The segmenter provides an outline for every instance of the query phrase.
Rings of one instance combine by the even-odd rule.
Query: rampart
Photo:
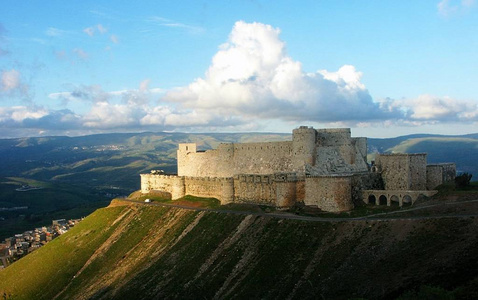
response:
[[[147,193],[153,190],[163,191],[171,194],[171,197],[173,200],[186,196],[184,177],[167,175],[141,174],[141,193]]]
[[[184,183],[185,187],[185,194],[189,195],[193,195],[199,197],[210,197],[219,199],[221,202],[221,204],[225,204],[233,202],[234,198],[234,187],[233,178],[195,177],[185,177]]]
[[[435,164],[427,165],[426,172],[427,184],[427,189],[433,189],[442,184],[448,182],[453,182],[456,175],[456,167],[455,163],[443,163],[441,164]]]
[[[418,154],[377,154],[375,160],[378,170],[381,174],[384,182],[384,188],[388,190],[426,190],[426,153],[420,153]]]
[[[304,204],[315,206],[325,211],[334,211],[334,212],[351,210],[354,206],[352,200],[352,175],[347,176],[308,176],[305,180],[305,197]]]
[[[238,174],[270,174],[278,172],[290,172],[294,169],[291,162],[292,152],[292,142],[284,142],[248,143],[243,144],[225,143],[219,145],[217,149],[209,150],[202,152],[186,150],[186,146],[190,149],[190,144],[180,144],[178,152],[178,175],[183,176],[206,177],[232,177]]]
[[[375,163],[370,168],[367,163],[367,138],[352,138],[350,129],[316,129],[302,125],[292,131],[292,141],[253,143],[222,143],[214,150],[198,151],[194,143],[180,144],[177,152],[178,162],[178,176],[170,176],[155,174],[141,174],[141,187],[143,194],[155,189],[170,194],[173,200],[188,194],[193,196],[218,198],[223,205],[231,202],[260,204],[280,207],[289,207],[301,202],[310,206],[316,206],[322,210],[335,212],[351,210],[355,204],[369,203],[375,201],[379,204],[413,203],[416,195],[432,195],[427,189],[431,189],[444,182],[452,181],[457,172],[454,164],[427,165],[426,154],[377,154]]]

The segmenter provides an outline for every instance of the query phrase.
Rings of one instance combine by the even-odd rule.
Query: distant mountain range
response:
[[[154,169],[163,169],[167,173],[176,173],[176,151],[178,142],[194,142],[198,144],[198,149],[204,150],[214,148],[221,142],[251,142],[291,140],[291,134],[263,133],[181,133],[147,133],[125,133],[105,134],[74,137],[47,137],[0,139],[0,177],[16,176],[46,181],[55,181],[89,187],[108,192],[113,191],[127,193],[139,189],[139,174]],[[369,160],[373,159],[373,153],[396,152],[407,153],[428,152],[428,163],[456,162],[458,171],[472,173],[476,181],[478,174],[478,133],[458,136],[430,135],[423,134],[381,139],[368,138]]]

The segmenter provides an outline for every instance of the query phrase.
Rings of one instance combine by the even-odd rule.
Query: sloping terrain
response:
[[[0,272],[0,292],[8,299],[81,299],[257,299],[344,299],[358,297],[370,299],[395,298],[404,292],[424,285],[439,286],[451,290],[461,285],[462,294],[471,293],[478,283],[478,221],[475,217],[413,220],[318,222],[284,219],[268,216],[197,211],[178,208],[126,204],[115,201],[110,207],[99,209],[67,233]]]

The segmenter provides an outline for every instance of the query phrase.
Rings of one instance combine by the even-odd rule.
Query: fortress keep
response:
[[[431,195],[433,188],[442,183],[453,180],[456,172],[454,164],[426,165],[426,154],[399,154],[377,155],[376,162],[369,166],[367,162],[367,139],[362,137],[351,137],[350,129],[317,129],[302,126],[293,130],[292,141],[255,143],[222,143],[216,149],[199,152],[194,143],[180,144],[177,153],[178,175],[141,174],[141,192],[147,193],[153,190],[165,192],[175,200],[186,195],[218,198],[222,204],[233,203],[255,203],[285,208],[300,202],[306,205],[315,206],[325,211],[345,211],[353,209],[355,203],[361,202],[391,205],[395,203],[400,206],[413,203],[419,195]]]

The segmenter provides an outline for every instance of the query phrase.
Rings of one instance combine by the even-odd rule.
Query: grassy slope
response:
[[[209,212],[197,212],[174,208],[164,208],[140,205],[111,207],[98,210],[65,235],[0,272],[0,294],[5,291],[16,299],[30,299],[32,294],[41,299],[49,299],[56,295],[61,299],[102,299],[121,298],[130,299],[169,298],[191,299],[204,298],[284,298],[288,296],[299,299],[364,297],[369,298],[396,297],[405,290],[415,288],[424,284],[437,285],[450,289],[465,284],[478,276],[478,235],[478,220],[473,218],[414,221],[363,221],[326,223],[285,220],[270,217],[237,215]]]

